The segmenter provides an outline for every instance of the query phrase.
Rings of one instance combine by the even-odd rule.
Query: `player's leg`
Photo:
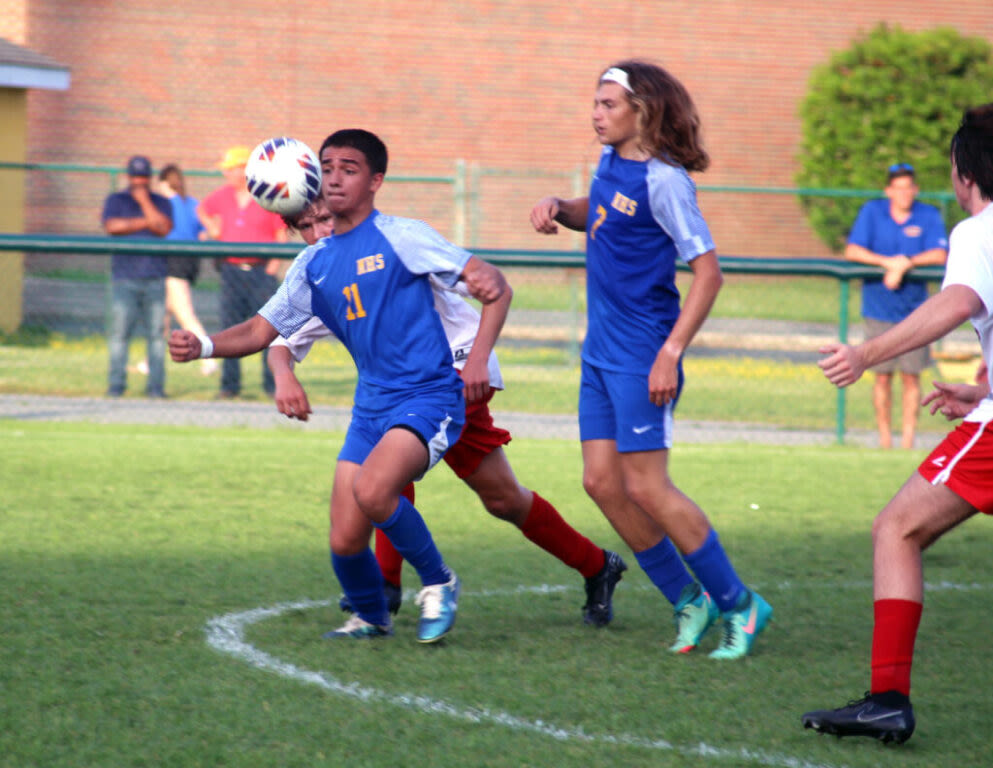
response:
[[[868,696],[838,709],[810,711],[801,717],[804,727],[839,736],[859,735],[900,743],[911,737],[916,724],[909,696],[913,653],[922,610],[923,592],[922,551],[943,534],[976,513],[975,507],[944,485],[933,485],[916,472],[879,514],[873,524],[874,621],[871,657],[871,680]]]
[[[721,544],[718,534],[698,505],[675,486],[668,474],[668,449],[622,453],[620,458],[627,495],[665,530],[683,555],[684,560],[723,616],[724,630],[719,647],[711,654],[711,658],[724,659],[741,658],[749,653],[756,638],[771,618],[772,609],[758,593],[747,588],[737,574]]]
[[[872,394],[872,399],[880,441],[880,447],[887,449],[892,448],[891,408],[892,404],[892,373],[877,373],[874,378]]]
[[[344,626],[325,635],[330,638],[344,637],[369,638],[393,634],[384,594],[381,574],[369,545],[372,527],[370,521],[362,512],[354,496],[353,489],[360,467],[356,462],[339,460],[336,467],[330,506],[331,525],[329,539],[332,567],[355,614]]]
[[[902,425],[901,446],[905,449],[912,449],[918,420],[921,398],[920,375],[916,373],[905,373],[901,373],[902,391]]]
[[[390,541],[386,534],[381,529],[375,528],[375,557],[383,576],[385,593],[389,612],[396,615],[402,603],[402,590],[401,577],[403,558]],[[408,500],[411,504],[415,504],[415,487],[413,483],[409,483],[402,492],[402,496]],[[339,600],[339,607],[343,612],[353,612],[351,604],[346,595]]]
[[[354,487],[357,502],[376,527],[382,529],[399,552],[417,571],[423,585],[416,602],[423,608],[418,631],[419,642],[434,642],[446,635],[454,623],[460,584],[459,580],[444,562],[424,521],[417,509],[399,494],[406,484],[420,476],[439,460],[448,446],[456,441],[462,425],[462,404],[460,396],[452,403],[428,400],[407,403],[387,420],[396,425],[386,431],[363,462]],[[458,413],[458,421],[451,413]]]

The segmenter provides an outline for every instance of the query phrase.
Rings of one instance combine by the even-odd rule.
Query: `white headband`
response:
[[[614,82],[620,85],[630,93],[634,93],[633,89],[630,85],[629,80],[628,73],[622,69],[616,67],[612,67],[603,74],[600,79],[601,82],[606,81]]]

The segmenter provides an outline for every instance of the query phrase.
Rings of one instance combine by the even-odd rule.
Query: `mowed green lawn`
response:
[[[327,550],[327,498],[340,435],[297,431],[218,430],[5,422],[0,422],[0,766],[5,766],[549,766],[987,766],[990,761],[989,555],[993,532],[987,519],[973,520],[927,554],[928,602],[918,643],[914,691],[919,731],[904,747],[820,737],[798,725],[804,709],[839,705],[866,689],[871,620],[869,523],[923,454],[834,447],[678,446],[671,459],[674,478],[708,511],[740,573],[775,606],[775,620],[746,661],[715,663],[703,653],[676,657],[665,650],[672,639],[671,612],[581,490],[579,445],[560,441],[514,440],[508,452],[522,480],[558,505],[565,517],[601,545],[622,552],[631,567],[615,594],[616,619],[603,631],[581,625],[582,579],[486,514],[446,467],[438,467],[418,487],[419,502],[443,552],[465,582],[458,622],[445,644],[426,648],[415,643],[414,575],[405,570],[407,592],[393,638],[375,642],[328,642],[320,634],[341,621]]]

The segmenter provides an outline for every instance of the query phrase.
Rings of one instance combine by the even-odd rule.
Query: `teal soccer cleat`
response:
[[[773,609],[757,592],[748,590],[748,600],[742,607],[724,613],[723,635],[719,647],[710,654],[711,659],[739,659],[749,654],[756,638],[764,629],[772,617]]]
[[[711,597],[697,582],[685,586],[674,609],[674,621],[677,632],[677,639],[670,647],[670,651],[678,653],[688,653],[696,648],[703,636],[717,620],[720,612]]]
[[[448,634],[455,622],[461,583],[457,576],[452,572],[452,579],[447,583],[424,586],[415,599],[415,604],[421,607],[421,616],[418,626],[417,641],[425,644],[437,642]]]

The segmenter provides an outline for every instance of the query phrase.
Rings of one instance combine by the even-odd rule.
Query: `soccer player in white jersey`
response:
[[[724,632],[711,658],[732,659],[746,656],[773,613],[768,603],[739,579],[704,512],[675,486],[668,474],[673,412],[683,384],[681,358],[709,312],[723,280],[710,233],[697,205],[695,187],[687,172],[704,170],[710,161],[701,144],[699,118],[689,94],[678,80],[659,66],[640,60],[625,60],[607,69],[598,80],[591,121],[603,151],[588,196],[574,199],[544,198],[532,209],[531,223],[539,233],[555,234],[559,225],[586,232],[588,331],[583,345],[579,413],[584,469],[584,487],[635,554],[638,563],[674,607],[677,638],[670,650],[688,653],[721,614]],[[676,258],[688,262],[694,278],[682,308],[675,281]]]
[[[971,216],[952,230],[943,288],[901,322],[876,338],[854,347],[831,343],[820,350],[829,356],[818,363],[830,381],[840,387],[854,383],[869,367],[935,341],[970,319],[982,344],[985,376],[975,385],[940,384],[922,401],[951,419],[966,417],[930,454],[875,519],[873,526],[873,570],[874,614],[870,688],[866,697],[838,709],[807,712],[801,719],[805,727],[840,736],[861,735],[901,743],[911,737],[916,722],[909,697],[912,659],[923,605],[922,551],[944,534],[977,513],[993,514],[993,367],[993,156],[993,103],[967,110],[951,142],[951,180],[959,204]]]
[[[293,262],[282,285],[256,316],[207,339],[182,330],[170,337],[170,354],[178,363],[202,357],[238,357],[264,350],[278,335],[289,337],[316,314],[335,334],[351,353],[358,370],[352,418],[335,470],[330,509],[332,565],[356,613],[335,635],[359,638],[392,634],[380,570],[369,546],[372,526],[382,529],[422,579],[418,641],[429,644],[443,638],[455,622],[460,581],[445,564],[420,513],[399,492],[433,466],[458,437],[465,417],[462,383],[452,365],[452,356],[433,302],[429,274],[450,285],[462,278],[471,295],[485,304],[499,300],[508,287],[500,271],[448,242],[423,222],[384,215],[375,209],[375,196],[386,174],[387,149],[381,140],[369,131],[350,129],[332,133],[321,146],[322,190],[334,217],[334,234],[305,249]]]
[[[467,293],[461,281],[451,288],[433,278],[434,303],[452,351],[455,366],[463,380],[466,403],[466,422],[458,441],[444,456],[445,463],[477,494],[489,514],[514,524],[528,539],[585,577],[586,602],[583,607],[584,622],[600,627],[612,621],[612,594],[626,566],[618,554],[602,549],[569,525],[551,503],[519,483],[502,447],[512,440],[509,432],[495,425],[488,405],[495,391],[503,388],[503,380],[493,347],[506,318],[513,292],[508,289],[499,300],[483,306],[481,315],[462,299]],[[275,402],[281,413],[305,421],[311,409],[305,390],[294,373],[293,366],[305,358],[314,342],[334,335],[318,318],[314,318],[288,339],[277,338],[269,348],[268,363],[276,381]],[[383,574],[389,609],[394,612],[400,608],[402,558],[382,531],[376,530],[375,555]],[[300,215],[283,219],[290,228],[298,230],[308,245],[332,233],[333,224],[321,198]],[[402,493],[414,503],[413,483]],[[351,605],[344,597],[340,605],[350,612]]]

